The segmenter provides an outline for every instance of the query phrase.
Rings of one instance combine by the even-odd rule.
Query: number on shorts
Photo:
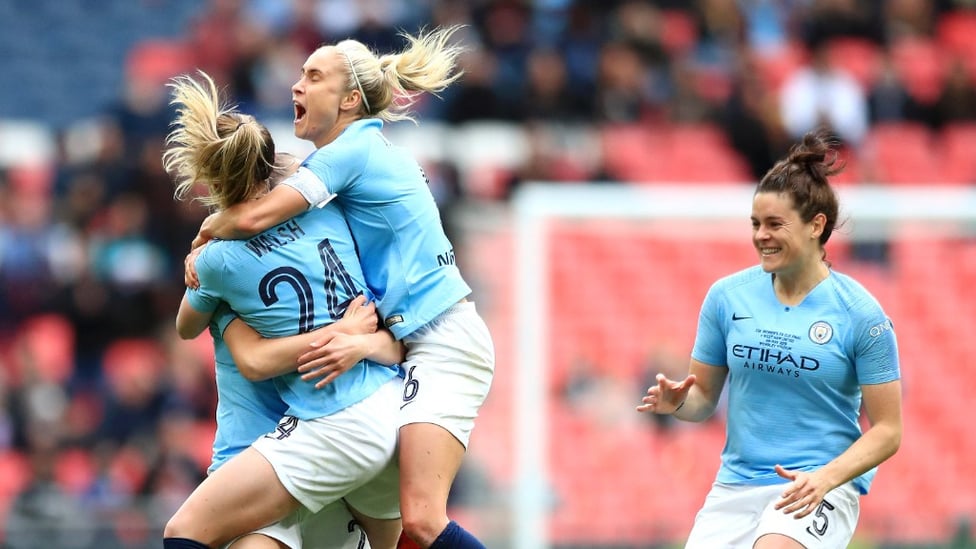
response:
[[[266,438],[272,438],[278,440],[282,440],[289,437],[293,431],[297,428],[299,421],[297,417],[291,416],[284,416],[279,422],[274,432],[265,435]]]
[[[357,546],[358,549],[364,549],[366,544],[366,536],[364,532],[355,519],[348,521],[347,528],[349,533],[355,533],[358,527],[359,531],[359,540]]]
[[[410,402],[414,398],[415,398],[419,390],[419,381],[413,377],[413,373],[416,366],[411,366],[407,373],[407,377],[404,383],[403,398],[404,403]]]
[[[813,536],[819,538],[823,537],[827,530],[829,525],[829,521],[827,511],[831,511],[836,508],[826,500],[823,500],[818,506],[814,513],[814,517],[811,525],[806,528],[806,531]]]

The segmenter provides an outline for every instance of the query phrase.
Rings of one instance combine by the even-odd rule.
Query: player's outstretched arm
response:
[[[727,368],[708,365],[692,359],[688,376],[682,381],[671,380],[662,374],[656,375],[657,385],[650,386],[642,400],[642,404],[637,407],[637,411],[671,415],[684,421],[700,422],[711,417],[717,406],[727,373]]]

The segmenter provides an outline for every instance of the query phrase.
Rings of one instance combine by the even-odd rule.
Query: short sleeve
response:
[[[314,207],[321,207],[328,203],[335,195],[331,193],[323,181],[309,169],[303,166],[298,169],[296,173],[285,179],[281,184],[286,185],[293,188],[301,194],[309,204],[309,208]]]
[[[719,284],[714,284],[709,290],[704,300],[700,311],[695,341],[692,352],[692,358],[700,362],[714,366],[727,366],[726,341],[726,332],[719,319],[724,317],[721,315],[722,293]]]
[[[198,312],[214,313],[222,301],[222,297],[215,291],[219,287],[218,282],[221,276],[221,268],[220,263],[216,261],[208,246],[198,257],[195,264],[200,284],[199,289],[188,289],[186,294],[189,304]]]
[[[897,341],[893,324],[880,308],[876,306],[876,310],[866,312],[855,317],[854,360],[858,383],[862,385],[879,384],[900,379],[900,364]]]
[[[222,337],[223,333],[227,327],[233,320],[237,318],[236,314],[225,302],[221,302],[211,317],[211,321],[216,332]]]

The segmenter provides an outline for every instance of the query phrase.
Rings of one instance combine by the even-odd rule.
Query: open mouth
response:
[[[305,116],[307,112],[304,106],[294,102],[294,109],[295,115],[294,122],[300,122]]]

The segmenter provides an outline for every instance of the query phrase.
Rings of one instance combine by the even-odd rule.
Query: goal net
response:
[[[723,414],[704,424],[689,424],[637,413],[634,409],[658,370],[677,378],[685,374],[701,301],[712,281],[755,263],[749,218],[753,185],[610,185],[536,184],[519,189],[503,222],[467,228],[463,249],[466,273],[486,306],[498,353],[496,381],[473,436],[468,461],[483,473],[481,489],[496,494],[488,508],[468,507],[474,528],[492,545],[534,549],[549,547],[648,547],[682,543],[715,475],[724,438]],[[835,270],[855,276],[879,299],[894,322],[899,340],[905,394],[904,441],[898,454],[882,466],[870,494],[863,499],[857,538],[869,542],[946,540],[976,519],[976,478],[967,467],[976,451],[976,433],[967,416],[976,381],[967,341],[976,330],[976,191],[970,187],[882,187],[854,185],[839,187],[842,225],[827,245],[827,257]]]

